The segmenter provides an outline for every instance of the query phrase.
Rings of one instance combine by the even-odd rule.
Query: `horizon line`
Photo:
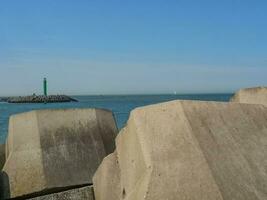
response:
[[[48,94],[48,96],[51,95],[58,95],[75,96],[145,96],[162,95],[171,95],[175,96],[184,95],[205,95],[222,94],[233,94],[236,92],[199,92],[193,93],[195,92],[191,92],[187,93],[175,93],[177,94],[171,93],[132,93],[126,94],[128,93],[103,94],[59,94]],[[0,95],[0,97],[4,98],[7,97],[27,96],[32,96],[32,94],[30,95]],[[36,94],[37,96],[41,96],[43,94]]]

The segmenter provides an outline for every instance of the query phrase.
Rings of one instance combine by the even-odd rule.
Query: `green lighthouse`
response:
[[[43,88],[44,96],[47,96],[47,82],[46,78],[44,78],[43,83]]]

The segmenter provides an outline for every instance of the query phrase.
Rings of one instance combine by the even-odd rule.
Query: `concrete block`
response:
[[[3,180],[2,182],[2,177],[4,177],[4,172],[3,174],[2,169],[5,163],[5,144],[0,144],[0,199],[3,199],[3,196],[2,192],[5,186]]]
[[[116,156],[106,157],[93,177],[96,200],[160,200],[164,199],[173,200],[253,200],[267,200],[267,158],[267,107],[262,105],[192,101],[173,101],[165,103],[135,109],[131,114],[126,127],[120,132],[116,139]],[[108,185],[105,179],[115,180],[112,184]],[[120,195],[114,185],[120,186]],[[114,178],[114,171],[119,174]]]
[[[117,153],[115,150],[115,152],[109,155],[103,160],[101,165],[98,170],[101,171],[101,177],[94,177],[93,180],[95,192],[95,198],[100,200],[105,199],[115,200],[119,200],[121,195],[121,188],[119,182],[120,184],[120,173],[118,161],[117,157]]]
[[[267,87],[256,87],[254,88],[248,88],[239,90],[231,99],[230,101],[233,102],[243,103],[252,104],[261,104],[267,106]]]
[[[32,198],[27,200],[94,200],[94,194],[92,186],[88,186],[86,187],[79,188],[68,190],[63,192],[55,193],[43,196]]]
[[[117,128],[111,111],[96,109],[66,109],[64,110],[41,110],[15,115],[10,117],[6,153],[7,159],[3,171],[6,175],[5,185],[10,186],[4,190],[5,198],[11,198],[23,196],[35,193],[40,193],[44,194],[53,191],[60,191],[64,188],[77,185],[92,184],[92,176],[104,157],[114,151],[115,145],[115,137],[117,133]]]

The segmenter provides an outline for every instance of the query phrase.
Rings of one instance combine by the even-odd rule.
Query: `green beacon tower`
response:
[[[47,96],[47,82],[46,78],[44,78],[43,83],[43,88],[44,96]]]

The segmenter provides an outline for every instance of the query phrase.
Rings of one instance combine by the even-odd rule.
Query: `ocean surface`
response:
[[[113,111],[115,116],[118,128],[122,128],[127,121],[131,110],[137,107],[168,101],[179,99],[190,100],[218,101],[228,101],[233,94],[192,94],[188,95],[128,95],[100,96],[102,95],[94,96],[72,96],[80,102],[62,103],[40,104],[11,104],[3,102],[0,102],[0,143],[4,143],[7,135],[8,129],[8,120],[10,115],[14,114],[34,110],[41,109],[74,108],[104,108]]]

